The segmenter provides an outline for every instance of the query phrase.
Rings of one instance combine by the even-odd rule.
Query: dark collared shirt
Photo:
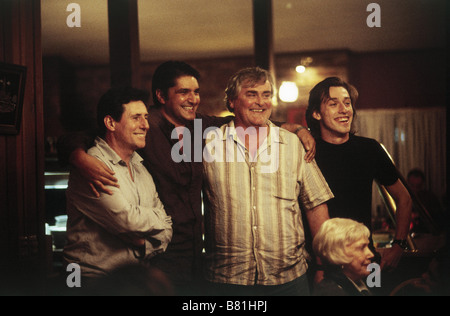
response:
[[[171,155],[172,149],[180,140],[171,138],[175,126],[166,120],[157,109],[151,108],[149,112],[149,124],[150,128],[147,134],[146,146],[140,153],[144,159],[144,163],[152,175],[160,198],[168,215],[172,217],[173,225],[173,236],[166,252],[153,259],[152,264],[167,274],[167,275],[175,285],[185,285],[193,281],[201,272],[201,256],[203,248],[202,233],[202,200],[201,196],[202,184],[202,161],[196,162],[192,156],[191,162],[187,161],[175,162]],[[202,119],[202,135],[205,128],[212,126],[220,126],[232,119],[197,115]],[[191,132],[191,152],[194,157],[194,122],[186,126]],[[189,146],[188,141],[184,140],[184,147]]]

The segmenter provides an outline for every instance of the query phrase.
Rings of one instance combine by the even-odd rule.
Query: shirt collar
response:
[[[280,133],[280,129],[274,124],[270,121],[268,121],[269,134],[267,139],[267,143],[270,144],[277,142],[282,144],[286,143],[282,133]],[[223,141],[226,141],[228,139],[232,139],[237,142],[240,142],[239,138],[238,138],[235,125],[235,121],[231,120],[228,124],[225,125],[225,131],[223,134]]]
[[[105,140],[99,137],[98,136],[95,140],[95,146],[97,146],[104,157],[108,159],[111,163],[115,165],[119,164],[123,164],[124,162],[120,157],[109,145]],[[130,159],[130,163],[135,164],[141,164],[143,160],[143,159],[137,152],[133,152],[133,153]]]
[[[369,291],[367,287],[363,281],[361,280],[360,280],[357,282],[353,281],[351,278],[347,277],[348,279],[355,287],[359,292],[368,291]]]

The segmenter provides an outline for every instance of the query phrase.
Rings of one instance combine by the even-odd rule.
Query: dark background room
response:
[[[315,84],[329,76],[340,76],[358,89],[356,129],[358,135],[375,138],[386,147],[400,173],[405,177],[411,169],[420,168],[426,175],[425,188],[437,198],[439,208],[447,213],[447,124],[447,0],[376,0],[377,6],[373,11],[369,5],[374,1],[352,0],[189,0],[131,0],[127,1],[101,0],[0,0],[0,63],[26,66],[22,113],[15,131],[0,126],[0,277],[0,295],[23,294],[47,294],[52,280],[66,273],[62,268],[61,255],[65,240],[65,192],[70,169],[58,161],[56,142],[61,135],[95,127],[95,111],[98,100],[112,85],[124,83],[150,91],[153,72],[159,64],[167,60],[183,60],[198,69],[202,77],[200,113],[219,116],[229,115],[224,100],[224,91],[228,78],[240,68],[258,65],[271,71],[276,81],[277,96],[274,102],[273,120],[306,125],[305,114],[310,90]],[[428,268],[436,253],[445,246],[445,232],[431,230],[410,236],[415,249],[404,257],[403,265],[411,268],[400,277],[399,283],[420,277]],[[389,244],[395,223],[390,218],[392,212],[381,189],[374,184],[372,205],[374,240],[380,249]]]

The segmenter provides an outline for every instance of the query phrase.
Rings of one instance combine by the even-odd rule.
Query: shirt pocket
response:
[[[276,180],[272,184],[273,195],[277,204],[280,209],[287,210],[293,212],[297,212],[296,206],[298,197],[296,193],[296,187],[297,183],[294,177],[290,175],[285,174],[283,175],[276,176]]]

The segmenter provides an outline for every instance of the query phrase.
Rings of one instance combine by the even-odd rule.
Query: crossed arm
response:
[[[86,181],[81,174],[79,170],[74,170],[71,174],[72,183],[68,190],[67,195],[68,201],[71,208],[80,212],[112,234],[118,237],[127,243],[139,247],[144,246],[145,256],[166,248],[171,239],[172,235],[171,217],[167,215],[155,189],[153,189],[155,194],[148,198],[145,203],[139,204],[133,204],[126,199],[121,189],[114,187],[109,187],[113,194],[110,195],[103,193],[96,197],[93,196],[90,188],[86,185]]]

